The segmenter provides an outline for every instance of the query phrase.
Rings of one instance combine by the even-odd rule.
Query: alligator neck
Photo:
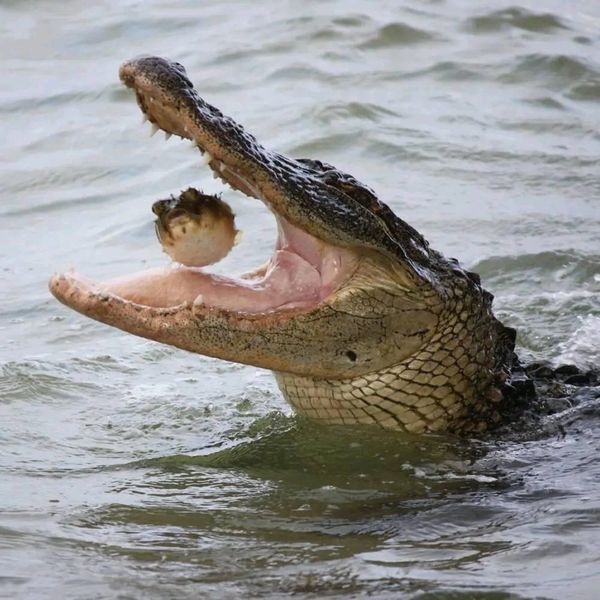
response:
[[[373,424],[390,429],[400,429],[415,433],[448,431],[457,433],[482,432],[499,423],[502,418],[501,393],[493,384],[502,381],[496,370],[497,357],[490,352],[492,345],[477,343],[480,333],[477,315],[470,311],[446,313],[445,323],[422,350],[400,363],[379,371],[352,378],[338,380],[301,376],[288,373],[276,373],[277,382],[286,399],[298,413],[330,424]],[[491,326],[488,335],[497,335]]]

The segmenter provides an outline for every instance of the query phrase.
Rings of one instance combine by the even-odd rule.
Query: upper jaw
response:
[[[213,171],[214,175],[245,194],[262,200],[280,217],[292,225],[329,244],[347,248],[361,247],[386,254],[395,260],[399,258],[410,267],[411,261],[407,259],[404,248],[380,217],[378,200],[375,208],[357,200],[342,187],[329,184],[321,169],[314,168],[310,161],[297,161],[266,149],[238,124],[198,96],[181,65],[159,57],[142,57],[124,63],[120,70],[120,76],[125,85],[134,90],[141,109],[150,121],[164,131],[192,140],[202,153],[206,153],[205,160]]]
[[[268,203],[257,176],[263,173],[262,165],[272,163],[274,155],[261,146],[255,139],[232,120],[198,96],[181,65],[159,57],[141,57],[126,62],[120,67],[119,74],[123,83],[135,92],[138,104],[144,116],[156,128],[189,140],[205,155],[203,162],[211,168],[215,176],[246,195],[260,199]]]

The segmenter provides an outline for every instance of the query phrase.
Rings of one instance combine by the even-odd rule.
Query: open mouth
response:
[[[293,164],[301,170],[301,164],[264,149],[236,123],[199,98],[180,65],[158,58],[140,58],[124,63],[119,72],[123,83],[134,92],[144,120],[150,122],[153,134],[161,129],[168,139],[173,134],[190,140],[215,176],[244,195],[260,199],[274,213],[278,232],[273,254],[267,262],[250,272],[234,277],[212,274],[198,267],[174,263],[167,267],[148,270],[103,282],[94,282],[75,273],[55,275],[50,282],[50,289],[58,299],[86,315],[98,318],[94,305],[132,305],[136,310],[153,308],[171,312],[192,307],[195,313],[214,310],[255,316],[276,311],[307,312],[321,304],[345,282],[356,268],[357,256],[354,251],[324,241],[305,230],[306,218],[302,227],[291,223],[294,215],[293,198],[286,197],[285,190],[294,182]]]

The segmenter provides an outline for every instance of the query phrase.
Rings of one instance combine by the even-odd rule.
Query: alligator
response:
[[[462,435],[485,432],[501,424],[535,395],[534,386],[514,354],[516,331],[502,324],[492,313],[492,295],[482,287],[479,276],[431,248],[422,235],[399,217],[368,187],[350,175],[320,160],[290,158],[265,148],[238,124],[199,96],[181,64],[160,57],[144,56],[125,62],[118,71],[122,82],[135,93],[138,105],[153,129],[191,140],[215,176],[239,192],[262,201],[276,218],[278,236],[269,262],[239,277],[225,277],[181,265],[149,270],[104,282],[95,282],[72,272],[52,276],[48,287],[57,299],[80,313],[130,333],[208,356],[272,370],[285,398],[299,414],[331,424],[366,424],[410,432],[448,432]],[[579,375],[566,369],[562,378]]]

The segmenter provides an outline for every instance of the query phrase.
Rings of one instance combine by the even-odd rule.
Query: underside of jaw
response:
[[[107,296],[135,307],[165,309],[194,307],[194,311],[215,309],[235,313],[254,315],[286,310],[308,312],[323,302],[349,278],[356,267],[358,257],[353,251],[328,244],[292,225],[274,211],[278,233],[273,254],[267,262],[253,271],[234,277],[213,274],[196,267],[185,266],[175,263],[163,268],[151,269],[101,282],[96,282],[74,273],[54,277],[50,289],[61,301],[86,314],[93,312],[92,304],[104,301]],[[204,140],[185,111],[182,115],[146,90],[134,89],[145,121],[150,121],[153,134],[161,128],[168,138],[173,134],[190,139],[195,147],[204,155],[202,162],[211,168],[214,175],[245,195],[259,198],[270,208],[270,204],[252,176],[232,161],[228,161],[227,152],[221,152],[214,139]]]

